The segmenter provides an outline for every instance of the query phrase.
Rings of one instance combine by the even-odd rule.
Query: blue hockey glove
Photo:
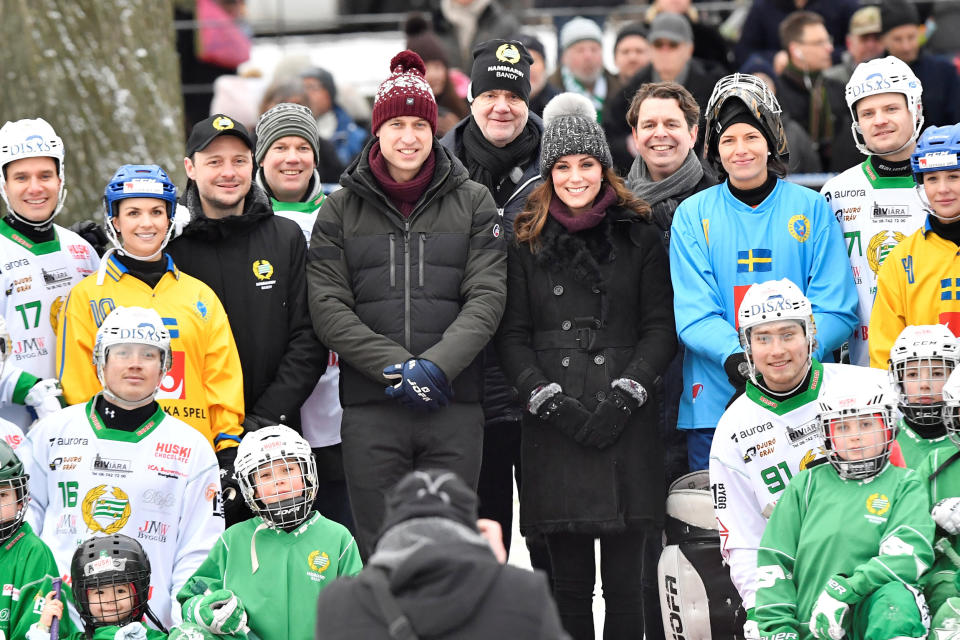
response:
[[[383,376],[394,384],[386,388],[385,392],[387,396],[396,400],[405,406],[420,410],[435,410],[447,405],[453,396],[453,391],[443,371],[428,359],[411,359],[406,362],[392,365],[383,369]]]

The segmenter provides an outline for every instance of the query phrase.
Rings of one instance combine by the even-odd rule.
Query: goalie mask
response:
[[[846,86],[846,102],[852,118],[851,129],[857,149],[864,155],[876,155],[885,156],[899,153],[916,141],[923,127],[924,120],[921,98],[923,89],[919,80],[907,64],[893,55],[861,63],[855,68]],[[911,138],[899,148],[888,152],[878,153],[868,148],[856,112],[856,103],[863,98],[888,93],[899,93],[904,96],[914,129]]]
[[[900,334],[891,349],[888,367],[892,386],[896,393],[899,407],[905,417],[912,425],[935,426],[942,422],[943,399],[941,393],[943,386],[960,359],[960,344],[948,328],[942,325],[912,325],[906,327]]]
[[[91,538],[82,543],[73,554],[71,565],[72,588],[77,610],[87,631],[109,625],[123,626],[131,622],[139,621],[146,615],[162,629],[154,614],[149,609],[148,604],[151,570],[149,558],[136,540],[120,533],[106,536]]]
[[[260,516],[269,527],[291,531],[305,521],[311,511],[317,490],[317,478],[316,463],[309,444],[296,432],[284,425],[274,425],[247,433],[241,441],[234,464],[235,474],[245,500],[253,513]]]
[[[842,478],[857,480],[872,478],[882,470],[889,460],[892,444],[897,435],[896,409],[893,397],[880,386],[871,385],[865,388],[823,397],[819,401],[818,428],[824,440],[828,460]]]
[[[723,78],[716,83],[705,110],[705,137],[704,154],[710,164],[719,175],[727,174],[719,158],[718,143],[721,133],[732,118],[745,110],[756,122],[760,131],[766,140],[771,157],[781,160],[785,166],[789,158],[786,135],[781,119],[781,108],[775,96],[762,79],[750,74],[734,73]]]
[[[170,335],[158,313],[153,309],[138,307],[117,307],[106,318],[97,331],[93,354],[93,363],[107,399],[121,407],[133,404],[141,407],[144,400],[153,400],[163,378],[172,366],[173,356],[170,341]],[[160,378],[156,386],[142,398],[122,398],[109,388],[105,374],[105,367],[112,350],[116,350],[123,345],[146,345],[160,349]]]
[[[737,319],[740,341],[744,350],[749,369],[750,379],[757,385],[757,370],[751,347],[751,333],[759,326],[767,323],[789,321],[797,322],[802,328],[807,345],[807,369],[809,369],[816,342],[815,337],[816,330],[810,302],[797,286],[789,280],[785,278],[751,285],[742,299],[737,314]]]
[[[41,118],[6,122],[0,130],[0,194],[10,215],[22,224],[44,231],[51,227],[54,219],[62,208],[65,196],[64,150],[63,143],[50,124]],[[55,162],[60,182],[56,205],[48,218],[42,221],[32,221],[15,211],[10,203],[7,191],[7,165],[18,160],[35,157],[51,157]]]
[[[12,448],[4,439],[0,438],[0,543],[5,542],[20,527],[27,513],[28,497],[28,482],[29,476],[25,473],[23,464]]]

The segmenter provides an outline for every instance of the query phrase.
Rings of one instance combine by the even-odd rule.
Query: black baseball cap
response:
[[[241,139],[253,153],[255,147],[252,138],[244,125],[226,115],[217,113],[195,124],[189,135],[186,146],[186,156],[191,157],[195,153],[204,149],[215,139],[222,135],[232,135]]]

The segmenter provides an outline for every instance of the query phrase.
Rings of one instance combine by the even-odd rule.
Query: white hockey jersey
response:
[[[30,477],[31,500],[28,519],[35,531],[52,550],[64,580],[69,580],[71,558],[79,543],[93,536],[121,533],[137,540],[148,554],[152,565],[150,606],[167,628],[180,620],[180,608],[174,596],[205,558],[224,529],[220,500],[219,472],[214,452],[205,437],[189,425],[159,410],[133,433],[106,428],[93,408],[97,396],[86,404],[73,405],[36,423],[28,435],[29,461],[25,461]]]
[[[842,228],[859,300],[858,311],[859,325],[849,343],[850,364],[869,367],[868,328],[877,286],[877,275],[880,266],[891,250],[902,240],[923,226],[926,213],[916,190],[912,176],[882,177],[877,175],[869,159],[830,179],[821,189]]]
[[[814,363],[808,387],[804,392],[785,401],[767,395],[751,383],[747,383],[747,391],[730,406],[720,419],[711,446],[709,471],[721,544],[721,552],[730,569],[731,578],[742,598],[745,610],[753,606],[756,587],[756,551],[768,519],[778,499],[794,475],[826,454],[815,422],[819,407],[816,400],[825,389],[869,384],[888,385],[886,371],[848,365]]]
[[[88,275],[96,271],[100,262],[99,256],[89,243],[72,231],[55,225],[56,240],[36,244],[16,231],[4,221],[0,219],[0,284],[2,291],[0,298],[0,312],[3,316],[12,339],[12,350],[6,364],[6,376],[16,367],[41,379],[56,377],[55,368],[57,314],[73,286]],[[34,419],[22,405],[9,405],[0,409],[0,416],[17,424],[25,430]]]

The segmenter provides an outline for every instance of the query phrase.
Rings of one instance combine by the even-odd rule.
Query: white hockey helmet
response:
[[[260,515],[268,526],[289,531],[300,525],[310,514],[317,491],[318,484],[315,458],[308,442],[292,429],[283,425],[265,427],[245,434],[239,446],[234,466],[236,479],[240,486],[242,495],[253,513]],[[275,472],[274,462],[282,462],[288,474],[296,473],[302,480],[303,488],[289,488],[285,491],[280,491],[278,485],[270,503],[256,496],[257,489],[268,482],[260,476],[268,467]]]
[[[907,64],[893,55],[860,63],[854,70],[846,86],[846,102],[852,118],[851,129],[857,149],[865,155],[889,155],[898,153],[916,141],[923,127],[924,117],[922,111],[922,84]],[[913,123],[913,132],[911,138],[898,149],[880,154],[868,149],[856,113],[856,102],[863,98],[884,93],[900,93],[904,95]]]
[[[956,367],[960,359],[960,342],[945,325],[911,325],[904,328],[892,346],[888,363],[891,384],[896,393],[899,406],[905,417],[911,422],[918,425],[931,426],[938,424],[942,421],[943,399],[924,402],[912,402],[911,396],[906,393],[904,384],[908,364],[914,364],[910,371],[914,381],[923,384],[942,383]],[[944,370],[941,375],[934,371],[942,366]],[[930,390],[927,397],[936,395]]]
[[[63,143],[50,124],[41,118],[6,122],[0,130],[0,194],[10,214],[18,221],[42,231],[50,228],[54,218],[62,208],[66,192],[65,188],[64,151]],[[56,161],[60,183],[56,206],[48,219],[38,222],[29,220],[23,217],[11,207],[6,190],[6,169],[8,164],[17,160],[33,157],[50,157]]]
[[[122,344],[139,344],[157,347],[161,352],[161,380],[172,367],[173,355],[170,342],[170,335],[158,313],[150,308],[120,306],[115,308],[104,320],[97,332],[92,358],[100,381],[104,388],[104,394],[114,401],[128,402],[115,395],[105,384],[104,369],[111,347]],[[160,383],[148,397],[153,398]]]
[[[884,467],[889,459],[893,442],[897,434],[896,406],[892,394],[884,387],[871,384],[851,390],[847,389],[836,394],[827,395],[819,399],[818,427],[826,448],[828,460],[842,478],[853,479],[866,479],[877,475]],[[873,418],[880,418],[881,424],[863,422]]]
[[[771,280],[751,285],[742,299],[737,314],[737,322],[739,329],[739,337],[749,366],[751,379],[756,384],[756,369],[751,350],[750,331],[759,325],[771,322],[788,321],[796,321],[802,325],[808,345],[808,360],[812,357],[816,342],[815,337],[816,329],[810,301],[794,283],[787,278],[779,280]]]
[[[942,390],[943,399],[942,418],[947,434],[954,444],[960,447],[960,369],[954,369],[947,380]]]

